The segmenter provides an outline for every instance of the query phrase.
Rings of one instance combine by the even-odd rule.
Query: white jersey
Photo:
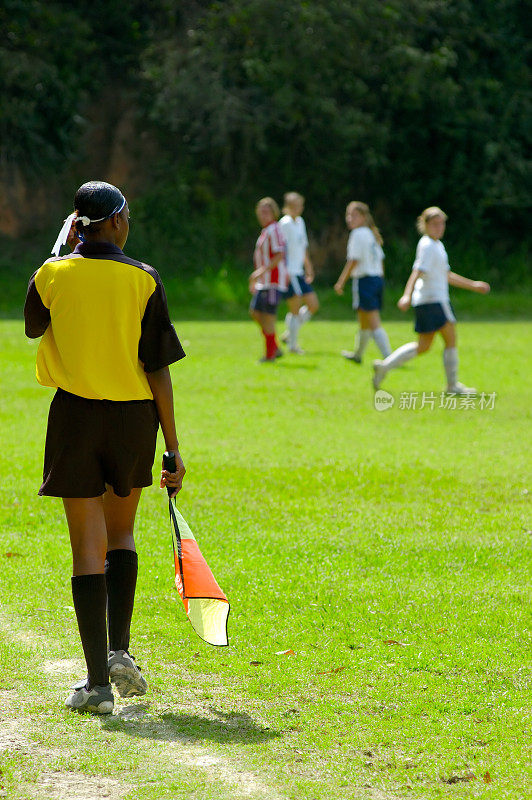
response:
[[[308,241],[305,223],[301,216],[294,218],[287,214],[281,218],[280,223],[282,233],[286,243],[286,264],[289,276],[299,276],[304,275],[304,261],[306,252],[308,245]]]
[[[347,248],[347,261],[358,261],[356,268],[351,275],[354,279],[366,276],[384,276],[383,265],[384,253],[375,236],[370,228],[366,226],[361,226],[352,230],[349,236]]]
[[[412,295],[412,306],[417,306],[429,303],[449,303],[449,295],[448,275],[450,268],[447,254],[442,241],[432,239],[424,234],[417,245],[416,256],[413,268],[419,270],[422,274],[416,281]]]

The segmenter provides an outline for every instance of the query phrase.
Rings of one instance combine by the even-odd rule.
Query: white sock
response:
[[[298,317],[301,324],[308,321],[312,318],[312,314],[306,305],[304,305],[299,308]]]
[[[445,371],[447,379],[448,388],[455,387],[457,383],[458,369],[458,353],[456,347],[443,349],[443,359]]]
[[[362,358],[364,352],[371,337],[371,330],[367,329],[358,329],[355,340],[355,353],[358,357]]]
[[[290,314],[290,319],[288,323],[289,340],[289,347],[293,348],[297,347],[297,338],[300,325],[299,319],[298,315],[294,314]]]
[[[398,367],[405,363],[417,355],[418,347],[417,342],[411,342],[399,347],[386,358],[382,363],[386,370],[387,371]]]
[[[384,359],[392,353],[387,333],[382,326],[372,331],[374,339]]]
[[[287,329],[289,329],[290,325],[290,321],[292,317],[293,316],[291,312],[287,312],[286,316],[285,317],[285,324]]]

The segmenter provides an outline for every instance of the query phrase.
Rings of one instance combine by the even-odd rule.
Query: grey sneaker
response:
[[[448,386],[446,391],[449,393],[453,393],[459,395],[477,395],[477,390],[472,387],[468,387],[458,381],[454,386]]]
[[[119,650],[115,651],[110,651],[108,661],[110,681],[115,684],[118,691],[121,697],[128,697],[145,694],[147,689],[147,683],[135,661],[134,657],[124,650]]]
[[[372,379],[372,383],[375,390],[378,390],[385,376],[387,371],[384,365],[382,360],[374,360],[373,363],[374,374]]]
[[[362,364],[362,359],[356,352],[352,351],[342,350],[341,355],[346,359],[354,362],[358,364]]]
[[[112,713],[114,706],[114,700],[111,685],[101,686],[95,686],[88,690],[87,687],[87,680],[83,679],[72,687],[72,693],[65,699],[65,706],[71,709],[81,712],[89,712],[97,714],[107,714]]]

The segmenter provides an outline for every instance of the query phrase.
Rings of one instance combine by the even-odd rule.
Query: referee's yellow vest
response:
[[[45,386],[58,387],[79,396],[92,399],[125,400],[153,399],[143,366],[139,359],[139,343],[142,331],[142,321],[148,301],[158,285],[153,276],[141,266],[110,259],[86,258],[74,256],[46,262],[35,274],[35,285],[44,306],[50,310],[51,321],[42,337],[38,350],[36,372],[38,382]]]

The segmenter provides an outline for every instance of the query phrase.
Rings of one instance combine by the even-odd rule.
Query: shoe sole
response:
[[[118,664],[114,664],[110,669],[110,679],[115,685],[119,694],[122,698],[144,695],[147,690],[147,684],[145,680],[135,669]]]
[[[101,701],[98,705],[88,704],[81,707],[78,707],[74,705],[66,704],[65,703],[66,707],[73,711],[81,713],[87,712],[97,714],[109,714],[113,712],[114,706],[114,701]]]
[[[86,707],[86,711],[87,710],[93,713],[102,714],[108,714],[113,712],[114,706],[114,702],[110,701],[104,701],[97,705],[99,706],[94,706],[90,705]]]
[[[362,364],[362,360],[358,358],[355,358],[352,356],[341,353],[342,357],[347,360],[357,364]]]

